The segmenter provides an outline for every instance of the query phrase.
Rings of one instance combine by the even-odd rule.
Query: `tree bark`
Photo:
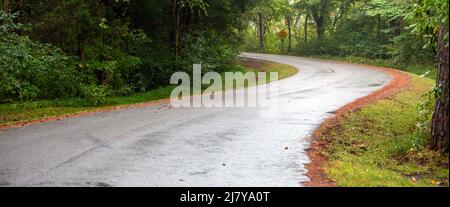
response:
[[[8,0],[3,0],[3,5],[2,6],[4,13],[8,14],[9,12],[10,1]]]
[[[87,42],[87,37],[85,32],[83,31],[79,31],[77,35],[77,54],[80,61],[83,61],[85,58],[85,49]]]
[[[307,43],[308,37],[308,19],[309,15],[307,13],[305,17],[304,30],[304,42]]]
[[[437,87],[439,87],[441,92],[436,99],[435,105],[435,109],[432,120],[431,133],[431,137],[429,145],[430,149],[438,151],[445,153],[449,153],[449,49],[445,40],[445,35],[448,29],[441,25],[440,29],[438,41],[439,53],[438,74],[437,83]]]
[[[289,16],[288,18],[286,18],[287,23],[288,27],[288,52],[291,52],[292,48],[292,37],[291,24],[291,20]]]
[[[317,37],[319,41],[323,40],[325,32],[325,18],[328,16],[330,8],[330,0],[321,0],[318,5],[311,7],[311,13],[315,21],[317,30]]]
[[[265,48],[265,40],[264,42],[265,36],[264,19],[264,14],[261,12],[258,13],[259,25],[258,23],[259,31],[259,36],[260,50],[264,50]]]
[[[324,21],[321,17],[315,19],[317,28],[317,37],[319,41],[322,40],[323,40],[325,31],[324,25]]]
[[[378,42],[381,43],[381,14],[378,14],[377,17],[378,24],[377,35]]]
[[[174,35],[173,33],[174,41],[174,50],[175,60],[178,60],[180,47],[180,39],[179,41],[180,33],[180,12],[178,0],[173,0],[172,3],[173,9],[172,13],[173,17],[173,24],[174,28],[173,29]]]

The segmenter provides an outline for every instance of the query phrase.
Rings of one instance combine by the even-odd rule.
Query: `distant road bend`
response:
[[[249,186],[300,186],[301,181],[307,181],[304,164],[310,162],[305,151],[309,146],[308,135],[326,118],[333,115],[333,111],[380,88],[392,78],[385,73],[354,65],[298,57],[244,53],[245,57],[271,61],[291,65],[300,69],[300,73],[279,82],[280,111],[278,117],[270,118],[261,118],[258,108],[178,108],[168,107],[170,103],[163,103],[141,108],[133,108],[66,119],[0,131],[0,186]]]

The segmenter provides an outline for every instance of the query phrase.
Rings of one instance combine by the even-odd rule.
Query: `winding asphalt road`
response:
[[[388,74],[353,65],[296,57],[245,53],[246,57],[267,60],[292,65],[301,70],[298,74],[278,82],[279,92],[279,112],[277,116],[262,117],[259,108],[172,108],[167,102],[141,108],[133,108],[67,119],[0,131],[0,186],[300,186],[302,181],[307,181],[304,164],[310,162],[305,151],[309,146],[308,135],[326,118],[333,115],[334,111],[346,104],[366,95],[386,84],[391,78]]]

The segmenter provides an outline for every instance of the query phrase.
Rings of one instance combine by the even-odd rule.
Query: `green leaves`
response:
[[[207,3],[203,0],[180,0],[179,2],[180,8],[189,7],[189,8],[191,11],[193,13],[195,9],[198,9],[198,15],[201,16],[203,15],[208,16],[208,10],[209,4]]]
[[[75,72],[74,68],[70,65],[68,57],[60,50],[50,45],[31,41],[28,37],[20,36],[10,30],[4,28],[13,28],[18,29],[22,28],[12,21],[16,17],[6,15],[2,12],[0,20],[4,22],[2,31],[0,37],[0,103],[17,101],[32,100],[40,98],[44,98],[67,97],[75,94],[77,86]]]
[[[104,17],[100,22],[102,33],[109,38],[95,39],[88,39],[85,49],[85,59],[79,62],[74,58],[70,58],[59,49],[49,44],[45,44],[30,40],[27,36],[21,36],[13,32],[21,29],[23,25],[13,22],[16,16],[0,13],[0,21],[5,23],[1,25],[0,36],[0,103],[53,98],[63,98],[77,96],[82,96],[91,99],[93,104],[99,104],[107,95],[116,94],[124,95],[132,93],[135,89],[142,91],[142,79],[135,79],[137,70],[142,60],[136,56],[150,41],[141,30],[130,31],[127,24],[119,22],[113,22],[110,26]]]
[[[4,13],[3,10],[0,10],[0,35],[6,35],[11,32],[16,31],[29,31],[30,29],[30,25],[19,23],[15,22],[14,19],[16,19],[18,17],[18,13],[8,14]]]
[[[410,26],[413,33],[422,34],[424,38],[429,39],[432,43],[436,41],[436,37],[439,31],[439,26],[444,26],[447,28],[447,32],[445,36],[445,39],[447,46],[449,41],[448,37],[449,13],[449,4],[448,0],[418,0],[418,3],[413,5],[413,10],[407,17],[407,19],[415,23]]]
[[[192,64],[203,64],[203,71],[206,72],[210,71],[223,72],[224,66],[228,65],[233,63],[239,53],[229,41],[228,39],[219,37],[219,35],[213,31],[206,31],[194,35],[190,35],[185,38],[186,44],[190,46],[185,48],[183,55],[181,64],[183,69],[188,70],[192,69]]]
[[[95,106],[100,104],[104,103],[108,94],[107,89],[105,86],[91,85],[83,85],[85,84],[81,85],[81,90],[83,95],[91,104]]]

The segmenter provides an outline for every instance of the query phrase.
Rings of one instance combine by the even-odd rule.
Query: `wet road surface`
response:
[[[277,116],[262,116],[261,108],[172,108],[168,102],[142,108],[134,108],[67,119],[0,131],[0,186],[300,186],[301,181],[307,181],[304,164],[310,162],[305,151],[309,144],[308,135],[326,118],[333,115],[333,111],[381,87],[391,79],[388,74],[353,65],[296,57],[245,53],[246,57],[268,60],[297,67],[300,73],[278,82],[279,95],[278,99],[279,107]]]

